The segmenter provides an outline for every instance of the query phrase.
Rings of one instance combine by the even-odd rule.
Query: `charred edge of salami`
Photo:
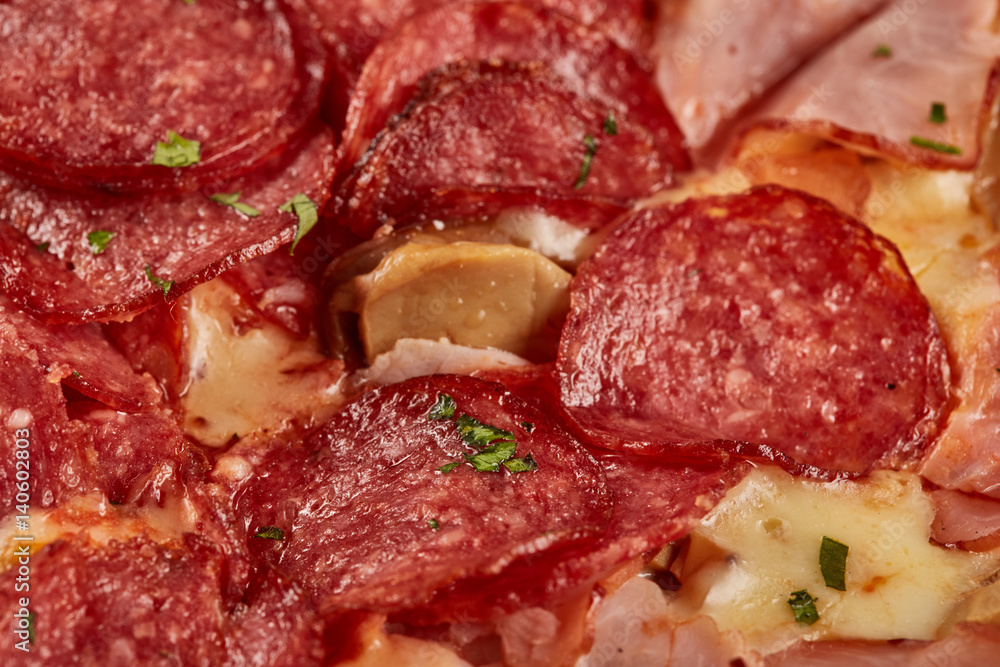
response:
[[[573,306],[563,333],[559,358],[562,403],[575,433],[585,433],[584,441],[615,449],[676,452],[685,457],[702,449],[701,441],[729,441],[720,449],[751,459],[763,458],[814,476],[912,465],[935,436],[948,410],[949,366],[935,317],[894,246],[822,200],[777,186],[762,186],[740,195],[707,197],[631,214],[582,268],[571,286]]]
[[[173,168],[151,164],[156,141],[166,141],[168,137],[154,137],[150,142],[149,155],[139,162],[121,164],[103,163],[68,163],[40,157],[12,146],[0,146],[0,169],[51,187],[78,190],[85,194],[92,191],[127,193],[159,191],[188,192],[212,182],[233,178],[255,169],[284,151],[295,138],[301,136],[319,109],[325,80],[328,55],[316,31],[316,18],[302,0],[266,0],[264,11],[281,15],[285,22],[279,29],[288,33],[287,47],[293,51],[295,80],[289,84],[293,92],[288,102],[276,117],[277,121],[217,151],[213,151],[211,142],[203,143],[200,162],[185,167]],[[170,128],[183,134],[183,128]]]
[[[430,9],[400,23],[388,33],[366,61],[350,99],[341,147],[340,172],[346,175],[394,113],[401,112],[416,89],[420,76],[451,61],[476,60],[540,61],[559,68],[568,85],[581,94],[589,94],[622,117],[628,117],[650,129],[658,147],[668,155],[675,171],[690,170],[690,161],[684,149],[683,136],[647,73],[633,58],[598,30],[587,28],[567,16],[551,10],[507,2],[465,3]],[[571,53],[575,59],[572,70],[565,69]],[[554,3],[561,12],[573,9]]]
[[[448,64],[426,76],[406,110],[382,131],[339,190],[329,219],[365,236],[384,224],[394,225],[428,216],[448,216],[449,210],[438,206],[437,198],[443,192],[464,193],[466,201],[459,210],[466,210],[479,196],[486,200],[513,191],[523,200],[531,196],[540,202],[555,200],[602,200],[622,207],[667,185],[673,173],[670,158],[656,149],[648,129],[620,118],[616,135],[610,136],[601,131],[609,111],[601,102],[575,94],[544,64],[464,62]],[[513,107],[506,101],[512,98],[529,100],[532,104]]]

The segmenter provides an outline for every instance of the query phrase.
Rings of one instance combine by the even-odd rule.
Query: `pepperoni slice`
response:
[[[356,162],[392,115],[401,112],[414,93],[421,76],[437,67],[461,60],[541,61],[551,66],[571,89],[601,102],[619,118],[626,118],[650,130],[657,145],[677,171],[689,168],[681,134],[649,76],[631,56],[600,31],[585,28],[578,23],[552,10],[533,9],[518,3],[453,3],[418,15],[398,25],[368,58],[351,98],[341,150],[341,165],[344,170]]]
[[[0,164],[5,168],[60,187],[95,187],[122,192],[166,188],[187,190],[211,180],[236,176],[282,150],[316,112],[324,76],[325,53],[302,10],[293,11],[281,0],[248,3],[102,0],[85,6],[66,0],[44,3],[15,0],[0,4],[0,23],[4,28],[0,52]],[[152,164],[157,142],[167,142],[169,131],[202,144],[200,163],[174,168]]]
[[[218,183],[199,192],[177,195],[123,195],[93,194],[83,197],[64,191],[43,187],[0,173],[0,223],[0,266],[0,286],[15,303],[46,322],[79,322],[110,319],[176,297],[238,263],[273,250],[295,237],[297,216],[278,209],[300,192],[321,207],[328,197],[328,188],[333,176],[333,136],[329,130],[317,130],[301,148],[244,177]],[[238,193],[241,202],[255,207],[261,215],[251,218],[229,206],[209,200],[210,195]],[[98,253],[88,237],[95,232],[110,232],[113,236]]]
[[[617,133],[612,136],[604,129],[611,108],[599,100],[576,94],[544,65],[461,63],[442,68],[424,79],[421,92],[407,112],[384,133],[342,187],[333,219],[358,233],[370,235],[380,225],[419,221],[427,217],[461,217],[475,213],[485,215],[528,202],[575,209],[588,219],[580,224],[593,227],[607,221],[607,206],[618,210],[668,184],[676,167],[677,154],[662,151],[649,131],[628,117],[616,118]]]
[[[236,502],[251,536],[267,525],[282,530],[281,541],[249,537],[250,548],[311,591],[324,612],[351,608],[385,612],[424,606],[426,612],[448,617],[450,610],[443,605],[426,606],[434,591],[459,580],[510,576],[508,586],[518,586],[525,568],[556,561],[569,549],[603,534],[610,511],[610,501],[599,466],[568,435],[550,425],[547,419],[496,384],[465,376],[428,376],[373,390],[347,407],[301,447],[279,452]],[[477,470],[464,462],[446,474],[440,468],[477,452],[460,437],[456,423],[465,415],[515,435],[515,458],[533,457],[537,470],[513,473],[501,464],[497,472]],[[478,597],[473,613],[480,618],[491,616],[496,602],[487,586]],[[453,416],[437,420],[429,418],[441,396],[452,397],[455,407]]]
[[[933,314],[893,245],[820,199],[779,187],[766,185],[738,195],[708,197],[631,213],[580,271],[571,287],[572,309],[562,335],[559,359],[562,403],[574,422],[602,445],[613,448],[639,449],[711,439],[741,440],[772,447],[801,463],[827,469],[860,472],[881,466],[899,466],[914,461],[935,436],[947,408],[949,372],[944,346]]]
[[[137,374],[119,350],[114,347],[96,324],[78,326],[60,325],[44,325],[14,307],[6,297],[0,295],[0,318],[11,325],[22,340],[37,353],[40,363],[62,379],[66,385],[117,410],[128,412],[142,412],[151,410],[161,402],[161,394],[151,376]]]

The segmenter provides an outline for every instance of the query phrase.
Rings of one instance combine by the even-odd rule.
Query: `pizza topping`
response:
[[[585,148],[585,152],[577,178],[573,185],[574,189],[581,189],[585,184],[590,172],[593,159],[597,152],[598,145],[592,134],[589,134],[584,137],[583,142]]]
[[[280,541],[284,541],[284,531],[275,526],[262,526],[251,536],[254,538],[259,538]]]
[[[438,421],[445,421],[450,420],[454,417],[455,409],[455,404],[453,399],[446,394],[439,393],[437,401],[428,414],[428,419]]]
[[[309,199],[305,194],[299,193],[290,200],[279,207],[281,211],[295,214],[298,221],[296,232],[289,250],[289,254],[294,254],[294,250],[300,241],[318,222],[318,212],[316,203]]]
[[[144,268],[147,279],[155,286],[163,291],[164,296],[167,296],[174,285],[174,280],[166,280],[152,273],[151,267],[148,263]]]
[[[225,191],[250,193],[250,198],[264,211],[255,219],[236,216],[197,192],[184,195],[112,195],[96,192],[84,195],[36,185],[0,173],[0,287],[21,307],[47,321],[76,322],[107,319],[144,308],[164,298],[163,288],[147,279],[142,268],[148,263],[158,276],[176,281],[166,296],[170,300],[238,263],[269,251],[293,239],[295,232],[286,215],[276,208],[288,200],[289,192],[304,191],[313,202],[324,202],[328,196],[326,186],[332,177],[333,139],[329,131],[318,131],[305,144],[252,173],[224,184]],[[102,230],[116,234],[113,242],[98,256],[79,240],[92,230],[95,217],[102,221]],[[39,254],[34,248],[39,237],[50,241],[49,253]]]
[[[602,128],[605,134],[609,136],[616,136],[618,132],[617,125],[613,112],[610,112],[605,118]]]
[[[878,44],[872,52],[872,58],[890,58],[892,55],[892,50],[888,45],[884,44]]]
[[[909,138],[912,145],[942,153],[957,155],[961,155],[962,151],[960,147],[936,141],[923,137],[914,135]]]
[[[260,558],[271,559],[313,593],[323,610],[358,607],[387,611],[408,609],[427,604],[433,592],[463,579],[481,583],[484,578],[504,577],[507,582],[560,559],[559,554],[602,533],[611,505],[600,469],[576,444],[533,410],[495,384],[461,376],[432,376],[372,390],[349,405],[299,447],[276,453],[237,501],[238,512],[253,525],[271,525],[280,515],[296,527],[285,551],[260,551]],[[518,438],[539,465],[532,474],[486,475],[460,469],[445,475],[433,474],[443,459],[460,458],[467,446],[453,424],[430,420],[428,414],[444,393],[470,417],[466,437],[480,443],[505,443],[497,435],[511,432],[521,420],[537,423],[534,433]],[[490,616],[500,593],[478,583],[469,601],[470,618]],[[423,616],[455,614],[457,602],[438,597],[418,611]],[[427,530],[426,516],[436,517],[440,530]],[[530,554],[530,565],[520,556]]]
[[[88,243],[92,252],[96,255],[102,253],[108,244],[114,237],[115,233],[104,230],[95,230],[87,234]]]
[[[820,619],[815,605],[816,599],[811,596],[806,589],[792,592],[790,597],[787,601],[794,615],[796,622],[806,625],[812,625]]]
[[[946,108],[944,103],[934,102],[931,106],[930,114],[928,120],[933,123],[940,124],[947,122]]]
[[[538,465],[530,453],[523,457],[513,458],[503,461],[503,465],[507,468],[507,470],[513,473],[528,472],[532,472],[538,470]]]
[[[7,64],[0,76],[0,166],[57,187],[95,188],[124,192],[170,189],[190,191],[209,181],[216,182],[237,176],[284,149],[301,132],[318,107],[325,54],[307,16],[291,8],[297,2],[237,3],[201,3],[189,7],[179,2],[106,0],[87,12],[64,0],[40,6],[27,0],[2,3],[0,22],[9,32],[0,47],[0,61]]]
[[[185,167],[200,162],[201,146],[200,142],[186,139],[170,130],[167,134],[168,142],[157,142],[152,164],[169,167]]]
[[[572,288],[573,307],[563,331],[559,359],[562,401],[568,413],[589,440],[607,447],[684,453],[691,443],[721,438],[770,446],[801,463],[828,469],[858,472],[915,461],[936,433],[947,406],[948,366],[937,323],[894,247],[824,202],[771,185],[741,195],[706,197],[628,215],[593,257],[582,265]],[[892,392],[884,390],[887,377],[897,385]],[[689,278],[693,267],[703,271]]]
[[[554,70],[540,63],[524,64],[465,62],[445,66],[425,77],[413,102],[377,139],[338,192],[338,207],[328,212],[330,217],[361,235],[369,235],[383,225],[401,226],[430,219],[480,218],[518,207],[536,207],[589,229],[602,225],[634,200],[662,189],[687,160],[681,147],[661,145],[652,128],[644,126],[631,117],[619,124],[619,134],[603,148],[600,159],[589,171],[586,190],[574,190],[574,182],[581,169],[581,139],[601,126],[608,108],[601,100],[575,92]],[[546,121],[557,113],[560,123]],[[508,103],[513,98],[524,102],[515,106]]]
[[[233,193],[218,193],[209,196],[209,199],[219,204],[230,206],[246,216],[253,218],[260,215],[260,211],[246,203],[239,201],[242,192],[235,192]]]
[[[845,574],[847,557],[849,548],[840,542],[824,536],[822,540],[819,555],[819,562],[824,581],[827,587],[846,592]]]

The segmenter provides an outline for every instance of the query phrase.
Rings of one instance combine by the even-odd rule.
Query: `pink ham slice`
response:
[[[361,156],[392,115],[401,112],[417,90],[417,83],[426,73],[447,63],[462,60],[540,61],[546,63],[574,91],[600,101],[621,118],[626,117],[650,130],[659,149],[667,153],[675,152],[677,169],[686,168],[680,133],[648,75],[627,52],[621,49],[600,31],[588,29],[554,11],[534,9],[519,3],[461,3],[454,3],[414,16],[390,32],[367,60],[351,98],[341,150],[341,170],[345,173]]]
[[[992,31],[997,12],[996,3],[980,0],[955,4],[946,0],[891,4],[790,76],[741,125],[783,126],[823,137],[867,151],[927,167],[970,169],[976,165],[981,148],[980,133],[997,85],[997,62],[1000,57],[1000,38]],[[933,103],[943,103],[947,120],[941,124],[929,120]],[[942,144],[936,149],[913,145],[914,140]],[[884,44],[891,51],[890,57],[879,57],[875,51]]]
[[[756,443],[774,449],[800,463],[829,470],[862,472],[883,466],[912,466],[938,432],[948,401],[948,364],[936,320],[894,247],[824,201],[776,186],[765,186],[739,195],[707,197],[629,214],[589,261],[582,265],[571,288],[572,308],[562,335],[558,364],[563,405],[570,418],[597,443],[609,448],[683,452],[693,442],[718,439]]]
[[[328,188],[333,176],[334,142],[329,130],[316,130],[297,151],[277,159],[252,174],[206,187],[205,191],[179,195],[114,195],[95,193],[86,196],[41,186],[0,173],[0,239],[0,286],[15,303],[45,322],[80,322],[112,319],[176,297],[238,263],[270,251],[293,239],[297,225],[296,215],[278,209],[295,195],[303,192],[321,208],[328,197]],[[258,208],[260,217],[249,218],[234,209],[208,200],[211,194],[241,192],[241,201]],[[99,230],[116,234],[101,253],[95,254],[88,242],[88,233]],[[169,289],[153,280],[174,281]]]
[[[421,220],[488,216],[514,206],[536,206],[561,215],[583,227],[599,227],[634,200],[667,186],[684,158],[683,149],[665,150],[657,145],[651,132],[630,117],[616,118],[617,132],[613,135],[603,129],[611,108],[599,100],[578,95],[542,64],[524,65],[473,63],[454,63],[425,78],[421,93],[405,114],[383,133],[342,187],[330,219],[363,235],[369,235],[382,225],[400,225]]]
[[[505,579],[508,588],[531,584],[521,576],[550,569],[571,548],[598,538],[606,528],[611,508],[603,472],[589,455],[545,417],[494,383],[463,376],[428,376],[377,389],[357,399],[305,443],[290,450],[281,447],[237,501],[237,510],[247,527],[250,549],[305,586],[325,612],[348,609],[388,612],[419,608],[421,616],[442,620],[455,617],[458,608],[452,600],[433,600],[434,592],[457,582]],[[512,473],[501,466],[498,472],[479,472],[466,463],[445,474],[439,468],[476,452],[462,441],[453,420],[430,420],[431,409],[443,394],[451,397],[456,405],[454,419],[464,414],[516,435],[516,457],[532,456],[537,463],[536,471]],[[463,619],[492,617],[500,601],[489,587],[472,584],[474,601],[463,597]],[[251,537],[263,526],[275,526],[284,532],[282,541]]]
[[[27,0],[0,3],[0,132],[0,166],[59,187],[92,187],[121,192],[167,188],[186,190],[243,173],[284,149],[318,110],[326,55],[299,3],[280,0],[247,3],[102,0],[85,6],[66,0],[40,4]],[[201,143],[201,160],[196,165],[174,168],[151,164],[157,142],[168,142],[168,131]]]
[[[661,3],[655,29],[656,81],[696,156],[700,155],[721,128],[739,116],[739,112],[761,97],[766,91],[810,57],[850,30],[857,22],[885,4],[888,0],[856,0],[832,3],[826,0],[783,0],[777,3],[758,3],[747,0],[676,0]]]

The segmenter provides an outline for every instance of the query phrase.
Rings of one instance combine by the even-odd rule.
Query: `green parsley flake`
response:
[[[455,404],[453,398],[446,394],[439,393],[437,397],[437,401],[428,414],[428,419],[436,421],[445,421],[453,418],[455,410]]]
[[[806,589],[792,592],[790,599],[787,601],[793,612],[796,620],[799,624],[811,625],[820,619],[814,603],[819,599],[811,597]]]
[[[826,586],[841,591],[846,591],[845,573],[846,563],[849,547],[824,535],[822,539],[819,557],[819,563]]]
[[[932,150],[943,153],[957,155],[962,155],[961,149],[953,145],[938,142],[919,136],[911,136],[910,143],[915,146]]]
[[[945,104],[940,102],[932,102],[930,113],[928,118],[929,122],[937,124],[944,124],[947,120]]]
[[[515,442],[515,437],[513,433],[490,425],[485,424],[466,414],[462,414],[455,423],[461,437],[469,445],[481,450],[491,445],[497,440]]]
[[[169,167],[184,167],[199,163],[201,148],[200,142],[186,139],[171,131],[168,131],[168,142],[157,142],[152,164]]]
[[[50,245],[50,241],[48,241],[37,244],[35,247],[36,250],[40,252],[47,252]]]
[[[583,142],[586,150],[579,173],[573,187],[575,189],[581,189],[585,184],[590,172],[593,160],[598,148],[598,144],[593,135],[588,134],[584,137]]]
[[[284,537],[284,531],[277,527],[273,526],[262,526],[252,537],[257,538],[283,541]]]
[[[531,472],[538,469],[538,465],[530,453],[522,458],[512,458],[503,462],[503,465],[512,473]]]
[[[523,427],[526,432],[530,434],[534,430],[535,426],[532,422],[523,421],[520,425]]]
[[[472,455],[468,454],[464,454],[465,459],[469,463],[479,472],[498,472],[500,464],[505,462],[513,457],[516,449],[516,441],[501,440],[483,449],[479,453]]]
[[[151,266],[147,264],[145,267],[145,272],[148,279],[155,286],[163,290],[164,296],[167,296],[174,284],[174,280],[165,280],[153,274],[151,270]]]
[[[430,528],[435,531],[439,530],[440,526],[438,520],[434,518],[430,518],[427,522]]]
[[[94,255],[101,254],[106,248],[109,242],[117,235],[113,232],[102,230],[95,230],[87,234],[87,240],[91,250]]]
[[[73,372],[72,370],[72,375],[76,376],[74,377],[82,378],[82,376],[79,372],[74,370]]]
[[[438,468],[438,470],[444,474],[447,474],[464,463],[460,461],[458,462],[452,462]]]
[[[609,112],[603,123],[603,130],[606,135],[612,136],[616,136],[618,132],[617,124],[613,112]]]
[[[892,50],[888,45],[884,44],[880,44],[872,51],[872,58],[888,58],[892,56]]]
[[[293,213],[297,216],[298,222],[296,233],[288,254],[293,254],[298,243],[318,222],[318,214],[317,205],[304,194],[300,193],[293,196],[293,198],[278,208],[282,211]]]
[[[214,202],[231,207],[248,217],[253,218],[260,215],[260,211],[252,206],[240,201],[241,192],[233,193],[219,193],[209,196],[209,199]]]
[[[37,617],[35,612],[29,612],[27,620],[28,624],[27,630],[29,643],[33,645],[35,643],[36,635],[35,627],[36,617]]]

